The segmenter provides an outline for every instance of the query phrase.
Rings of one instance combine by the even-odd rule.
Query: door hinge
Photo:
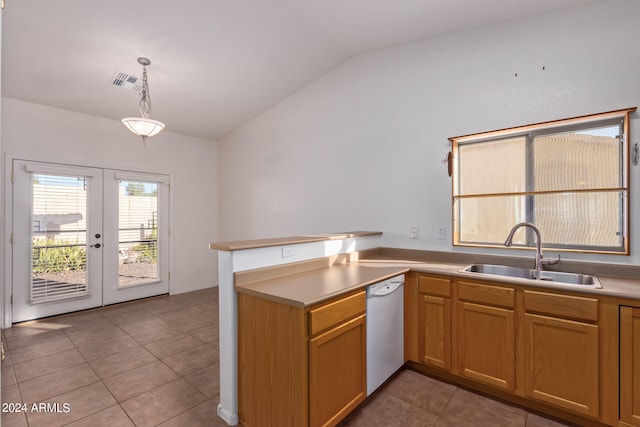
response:
[[[168,277],[169,281],[171,278],[171,274],[172,273],[168,272]]]
[[[10,242],[12,245],[14,242],[14,235],[15,234],[11,233]]]
[[[10,305],[13,305],[13,294],[11,294],[10,299]]]
[[[11,182],[14,183],[15,181],[15,174],[13,170],[11,172]]]

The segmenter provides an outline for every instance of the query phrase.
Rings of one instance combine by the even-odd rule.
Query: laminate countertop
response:
[[[309,270],[236,286],[237,292],[251,295],[299,307],[308,307],[367,286],[410,271],[408,266],[388,266],[378,265],[368,266],[357,263],[347,263]]]
[[[379,258],[381,259],[364,259],[359,261],[359,265],[370,267],[405,267],[412,271],[430,274],[449,276],[474,280],[481,280],[509,284],[533,287],[541,289],[575,292],[603,296],[609,296],[619,298],[640,300],[640,278],[621,277],[606,275],[596,275],[603,288],[594,288],[580,285],[564,284],[557,282],[508,277],[459,271],[470,264],[452,263],[435,263],[420,261],[413,261]]]
[[[330,240],[339,240],[353,238],[382,235],[382,232],[372,231],[353,231],[349,232],[332,233],[271,238],[250,240],[234,241],[227,241],[212,243],[209,246],[210,249],[224,251],[235,251],[276,246],[296,244],[318,242]]]
[[[236,291],[298,307],[309,307],[389,278],[412,271],[431,274],[508,284],[526,286],[543,290],[573,292],[627,299],[640,300],[640,279],[609,276],[598,276],[603,287],[599,289],[554,282],[461,272],[467,264],[451,263],[437,263],[388,259],[362,259],[357,262],[335,265],[253,282],[236,286]]]

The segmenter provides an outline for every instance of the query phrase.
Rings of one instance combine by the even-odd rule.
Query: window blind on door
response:
[[[31,172],[32,207],[31,212],[31,268],[30,303],[39,303],[86,296],[89,292],[87,273],[87,197],[91,180],[85,176],[67,176],[35,172]]]

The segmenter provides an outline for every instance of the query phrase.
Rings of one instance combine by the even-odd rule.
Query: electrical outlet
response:
[[[282,258],[291,257],[294,255],[294,252],[292,247],[282,247]]]
[[[418,239],[419,231],[419,229],[417,225],[415,225],[411,227],[410,234],[410,239]]]
[[[442,227],[443,228],[439,228],[438,233],[438,240],[445,240],[446,236],[446,228]]]

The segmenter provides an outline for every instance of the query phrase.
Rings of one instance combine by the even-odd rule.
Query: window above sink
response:
[[[629,144],[629,114],[637,109],[632,108],[610,112],[452,138],[453,208],[453,245],[461,246],[503,247],[504,240],[513,225],[522,222],[534,223],[541,231],[545,249],[618,254],[629,254],[628,240]],[[529,231],[521,228],[513,238],[513,247],[535,248],[535,236]]]

